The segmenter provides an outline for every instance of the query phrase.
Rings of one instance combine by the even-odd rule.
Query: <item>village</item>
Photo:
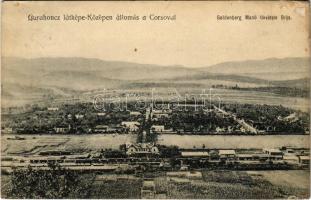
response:
[[[220,170],[225,172],[229,170],[237,171],[236,173],[243,174],[247,171],[289,171],[304,171],[309,169],[310,157],[309,148],[296,146],[282,146],[270,148],[213,148],[204,144],[190,148],[174,145],[164,145],[159,142],[159,138],[163,135],[225,135],[250,135],[298,134],[304,135],[309,133],[305,121],[309,116],[278,106],[255,106],[260,111],[258,116],[246,112],[251,105],[232,105],[228,104],[220,107],[211,104],[208,110],[199,109],[191,103],[174,105],[170,104],[162,106],[151,104],[144,110],[135,109],[134,103],[128,105],[129,111],[118,111],[109,110],[99,112],[89,104],[68,105],[45,107],[34,106],[23,112],[7,111],[2,126],[2,131],[8,143],[18,144],[14,142],[30,142],[43,135],[49,135],[53,138],[66,135],[70,137],[81,135],[90,135],[94,137],[102,135],[117,137],[124,135],[130,135],[135,141],[122,143],[116,148],[106,148],[104,143],[101,149],[94,150],[74,151],[61,148],[62,143],[51,145],[50,149],[44,146],[34,146],[29,152],[13,153],[6,151],[8,146],[4,147],[4,154],[1,158],[1,164],[2,174],[10,175],[20,170],[50,171],[57,166],[61,168],[81,174],[96,174],[94,185],[100,182],[127,183],[138,182],[139,186],[134,197],[139,198],[164,198],[173,197],[168,186],[174,184],[182,184],[191,185],[206,179],[207,174]],[[288,132],[277,128],[285,124],[288,128]],[[245,175],[239,175],[238,180],[243,182]],[[270,117],[271,113],[278,113],[274,120]],[[159,187],[162,183],[166,187]]]
[[[137,134],[142,133],[144,120],[149,117],[150,123],[149,130],[157,134],[188,134],[199,135],[222,134],[236,135],[269,134],[309,134],[309,117],[307,113],[293,110],[280,106],[257,105],[245,104],[225,104],[221,107],[211,104],[208,110],[192,103],[183,104],[169,103],[158,107],[155,103],[143,110],[137,108],[134,102],[127,105],[128,109],[124,110],[116,111],[111,108],[104,111],[99,111],[95,109],[91,103],[66,104],[58,106],[33,106],[24,111],[9,109],[3,111],[2,133],[27,134],[94,134],[98,133],[105,134]]]

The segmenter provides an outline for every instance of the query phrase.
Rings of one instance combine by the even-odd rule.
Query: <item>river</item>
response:
[[[214,148],[219,149],[223,148],[227,149],[244,148],[276,148],[284,146],[289,146],[301,148],[309,148],[309,144],[310,136],[308,135],[265,135],[247,136],[215,135],[181,135],[167,134],[163,134],[158,137],[158,143],[164,145],[176,145],[182,148],[193,148],[195,145],[198,149],[204,144],[206,148]]]

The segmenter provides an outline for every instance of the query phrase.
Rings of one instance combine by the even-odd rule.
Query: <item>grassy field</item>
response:
[[[106,149],[107,148],[118,149],[119,145],[123,144],[127,142],[134,142],[136,138],[136,135],[109,135],[98,134],[94,135],[18,135],[21,137],[25,138],[25,140],[16,140],[8,139],[15,137],[12,135],[1,135],[1,149],[2,155],[17,154],[34,154],[44,150],[66,150],[76,152],[84,152],[94,150]]]
[[[140,189],[142,185],[142,181],[140,180],[110,180],[106,181],[95,181],[93,185],[92,186],[92,190],[90,198],[113,199],[126,199],[124,198],[131,199],[135,199],[140,198]]]
[[[304,170],[294,170],[290,171],[254,171],[248,172],[248,174],[253,175],[261,176],[265,179],[269,181],[271,183],[275,185],[284,186],[282,187],[290,186],[296,188],[305,189],[309,189],[310,187],[310,182],[309,178],[310,174],[308,171]]]
[[[250,104],[257,104],[278,105],[282,105],[285,107],[287,107],[306,112],[308,112],[309,106],[309,102],[307,98],[293,97],[286,97],[271,93],[266,92],[248,91],[240,91],[221,89],[216,89],[213,93],[220,98],[222,102],[227,102],[232,103],[237,102],[243,104],[245,103]]]
[[[283,198],[287,198],[293,196],[300,198],[307,198],[310,194],[308,187],[309,187],[309,171],[303,171],[296,172],[292,171],[276,171],[258,172],[259,174],[250,173],[243,171],[204,171],[202,179],[191,180],[187,182],[185,181],[170,181],[165,183],[168,193],[168,198],[178,199],[193,198],[198,199],[196,198],[204,199],[208,198],[213,199],[260,199]],[[303,181],[298,185],[292,182],[298,182]],[[275,177],[277,177],[278,181],[274,181]],[[282,183],[285,179],[287,184]]]

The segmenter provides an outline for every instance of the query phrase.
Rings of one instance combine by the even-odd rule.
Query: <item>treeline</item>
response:
[[[246,91],[250,91],[267,92],[273,93],[281,96],[298,97],[305,97],[305,98],[310,96],[310,90],[307,88],[288,87],[275,86],[259,87],[239,87],[238,85],[232,86],[228,86],[220,84],[218,85],[214,85],[211,87],[216,88],[229,89]]]

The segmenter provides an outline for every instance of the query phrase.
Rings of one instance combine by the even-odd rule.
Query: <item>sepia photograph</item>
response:
[[[1,198],[6,199],[310,199],[310,4],[306,1],[152,1],[2,1],[1,17]]]

